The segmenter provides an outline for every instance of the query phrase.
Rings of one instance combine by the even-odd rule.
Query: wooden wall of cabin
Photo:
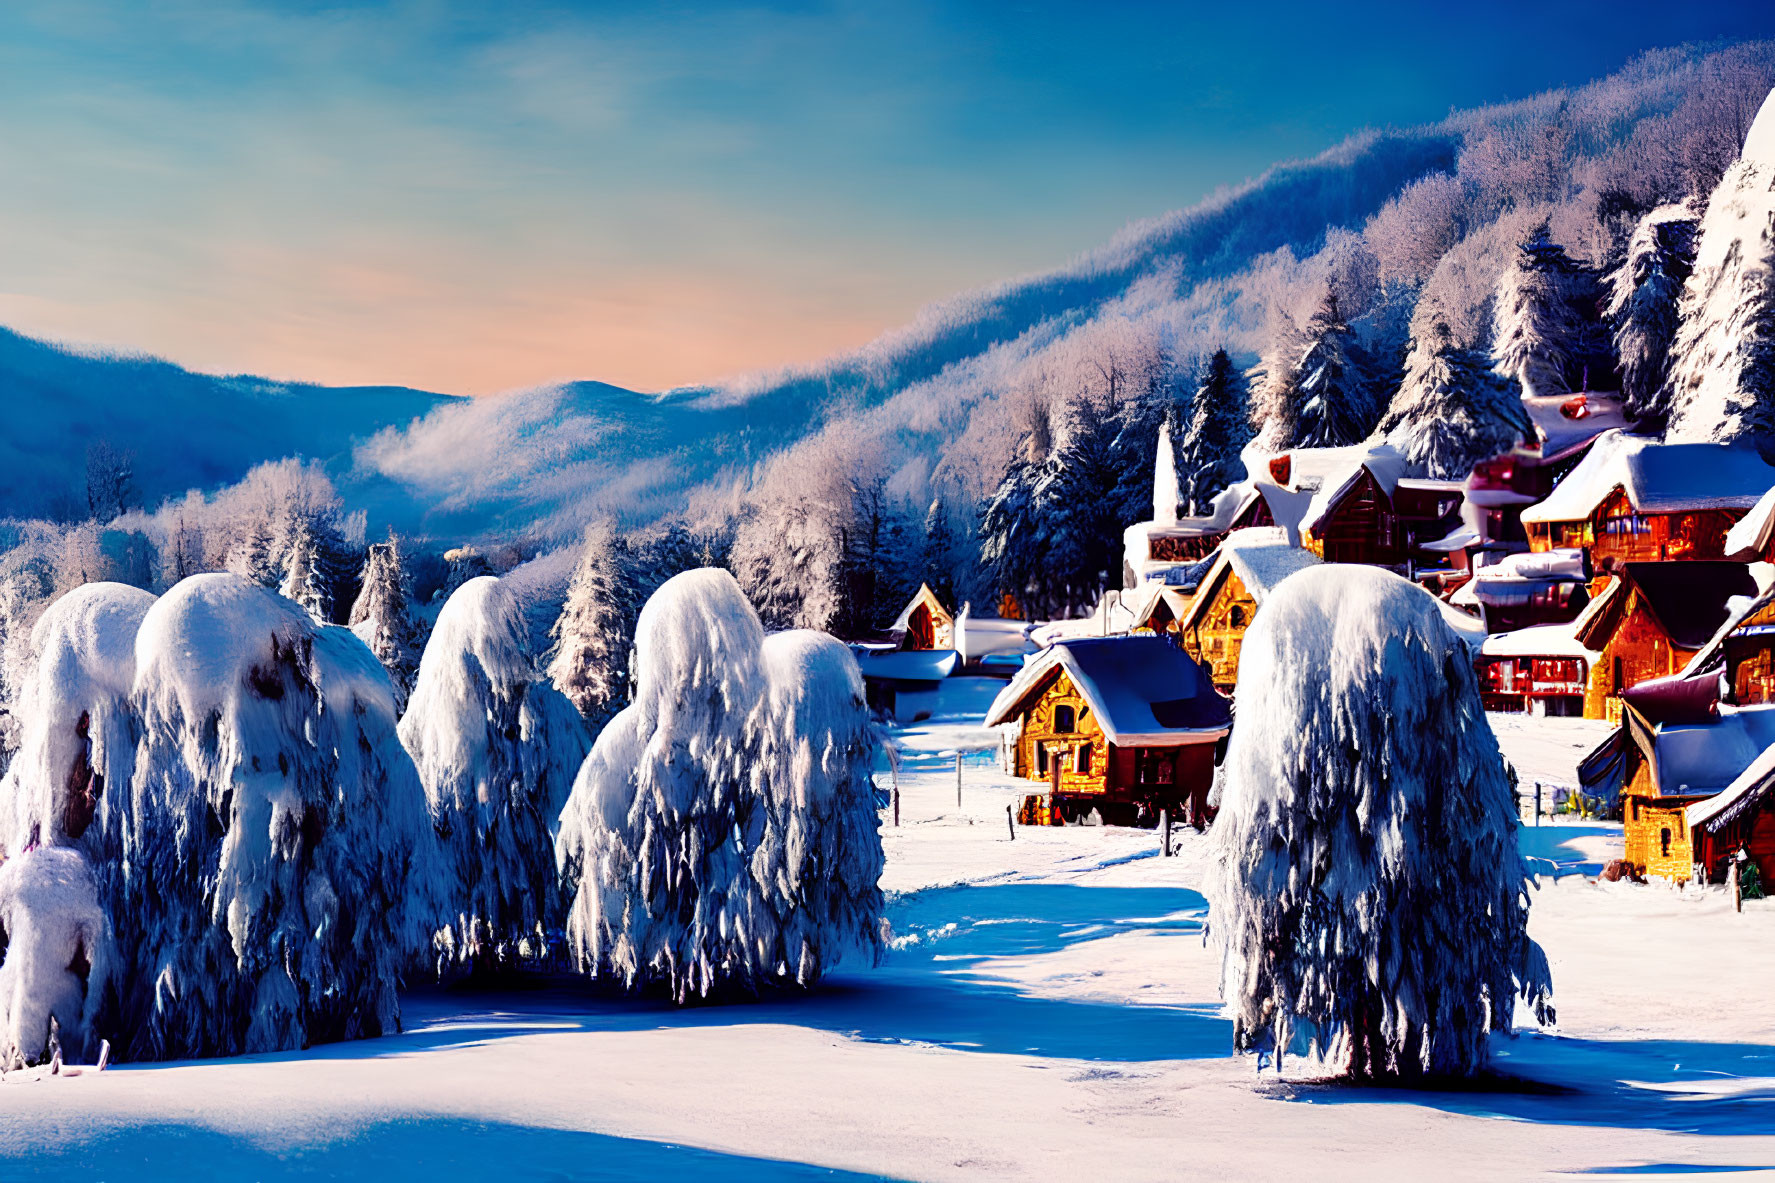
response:
[[[1637,592],[1631,592],[1633,598],[1623,615],[1622,621],[1590,669],[1585,692],[1584,717],[1619,723],[1621,708],[1620,690],[1644,681],[1680,672],[1695,651],[1677,648],[1644,608]]]
[[[1066,793],[1101,793],[1111,786],[1111,757],[1098,721],[1063,669],[1029,708],[1024,717],[1017,752],[1017,775],[1046,784],[1052,785],[1052,766],[1043,760],[1060,760],[1060,789]],[[1060,718],[1063,711],[1070,713],[1070,718]],[[1087,770],[1080,771],[1080,763],[1087,764]],[[1058,724],[1071,723],[1064,731]]]
[[[1764,607],[1739,624],[1727,638],[1725,648],[1727,664],[1735,703],[1745,705],[1775,702],[1775,603]]]
[[[1692,877],[1695,858],[1685,817],[1685,807],[1693,798],[1655,798],[1623,794],[1625,860],[1635,864],[1645,876],[1685,881]]]
[[[1745,511],[1718,509],[1698,510],[1669,514],[1637,514],[1623,491],[1617,488],[1590,517],[1589,530],[1593,540],[1590,549],[1593,566],[1600,571],[1610,558],[1625,562],[1723,559],[1725,535]]]
[[[1357,482],[1329,511],[1306,540],[1310,548],[1327,562],[1357,563],[1389,566],[1404,563],[1396,522],[1390,503],[1370,473],[1364,470]]]
[[[1192,659],[1208,668],[1213,682],[1218,689],[1230,693],[1236,684],[1243,636],[1257,608],[1255,601],[1235,571],[1227,566],[1214,588],[1209,591],[1209,599],[1182,634],[1184,650]]]
[[[1748,818],[1723,827],[1717,833],[1709,834],[1697,827],[1693,837],[1699,850],[1698,859],[1706,862],[1710,881],[1723,881],[1727,862],[1741,846],[1756,865],[1765,893],[1775,892],[1775,813],[1766,802]]]

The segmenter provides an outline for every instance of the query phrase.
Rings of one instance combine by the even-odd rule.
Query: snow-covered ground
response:
[[[1559,1028],[1497,1042],[1497,1063],[1522,1084],[1454,1095],[1315,1085],[1313,1066],[1292,1064],[1280,1079],[1229,1055],[1230,1025],[1218,1015],[1215,962],[1201,940],[1204,839],[1185,830],[1178,858],[1159,858],[1155,833],[1090,827],[1009,831],[1005,809],[1030,788],[996,772],[992,736],[974,725],[998,684],[962,678],[945,687],[945,714],[900,732],[901,826],[883,814],[893,948],[881,968],[840,970],[815,996],[761,1005],[677,1009],[595,1000],[570,989],[409,996],[405,1035],[302,1052],[190,1064],[128,1066],[58,1078],[15,1072],[0,1083],[0,1176],[189,1181],[242,1178],[761,1179],[843,1178],[1150,1179],[1646,1177],[1748,1174],[1775,1162],[1775,1011],[1759,1005],[1775,967],[1775,907],[1758,900],[1737,915],[1723,894],[1593,882],[1582,875],[1619,849],[1619,827],[1551,822],[1521,831],[1525,852],[1552,864],[1535,897],[1530,928],[1553,962]],[[1596,725],[1493,718],[1523,778],[1562,779],[1592,738]],[[962,805],[955,798],[955,751],[965,753]]]

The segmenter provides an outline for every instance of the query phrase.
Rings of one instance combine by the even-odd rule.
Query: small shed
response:
[[[1109,822],[1153,824],[1162,808],[1197,825],[1205,824],[1217,744],[1230,730],[1230,703],[1215,691],[1204,670],[1169,641],[1149,634],[1059,641],[1030,661],[993,701],[985,724],[1006,729],[1007,772],[1048,786],[1050,813],[1062,820],[1073,820],[1095,809]]]
[[[1321,562],[1315,553],[1291,544],[1282,528],[1271,527],[1237,531],[1226,538],[1175,629],[1187,654],[1209,670],[1215,686],[1229,694],[1237,682],[1239,658],[1244,632],[1272,589],[1291,574]]]
[[[852,647],[865,687],[867,705],[879,716],[902,723],[914,722],[934,714],[940,683],[954,673],[960,663],[960,655],[954,650],[861,651]]]
[[[1703,560],[1622,564],[1573,625],[1573,635],[1586,648],[1597,653],[1586,684],[1584,717],[1620,722],[1620,694],[1634,684],[1679,673],[1728,620],[1732,598],[1753,596],[1759,589],[1745,564]]]
[[[949,650],[957,648],[954,633],[954,616],[940,601],[926,583],[921,585],[917,592],[890,628],[890,633],[896,638],[899,648],[906,650]]]

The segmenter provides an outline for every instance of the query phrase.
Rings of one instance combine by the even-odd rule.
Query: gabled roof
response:
[[[933,622],[953,623],[954,617],[929,588],[928,584],[922,583],[918,590],[890,627],[890,632],[903,633],[909,630],[911,615],[921,603],[927,605],[932,614]]]
[[[1775,533],[1775,486],[1771,486],[1756,503],[1754,507],[1728,531],[1724,543],[1724,557],[1748,562],[1759,559],[1765,554]]]
[[[1389,445],[1379,444],[1360,448],[1324,450],[1348,453],[1337,467],[1326,472],[1299,521],[1302,529],[1313,529],[1367,473],[1385,496],[1391,498],[1408,468],[1405,457]],[[1450,486],[1458,493],[1459,483]],[[1298,488],[1300,478],[1296,476],[1294,482]]]
[[[1775,480],[1775,471],[1752,449],[1712,443],[1663,444],[1649,438],[1610,431],[1598,437],[1588,454],[1543,502],[1522,512],[1522,521],[1532,523],[1579,521],[1587,518],[1619,487],[1638,513],[1671,513],[1690,510],[1752,507]]]
[[[1192,615],[1201,611],[1226,570],[1233,571],[1259,606],[1282,580],[1299,571],[1319,564],[1322,560],[1312,552],[1289,543],[1287,531],[1279,527],[1260,527],[1235,531],[1222,542],[1207,573],[1201,578],[1196,599],[1190,606]]]
[[[1740,708],[1724,707],[1717,722],[1657,726],[1652,737],[1653,784],[1659,796],[1712,796],[1733,787],[1775,740],[1775,704]]]
[[[1759,589],[1745,564],[1714,560],[1631,563],[1624,564],[1603,593],[1595,598],[1574,623],[1574,635],[1586,646],[1600,651],[1618,628],[1633,591],[1637,591],[1643,604],[1676,647],[1691,650],[1704,648],[1729,618],[1732,597],[1754,595]]]
[[[1064,671],[1091,708],[1106,738],[1115,745],[1167,745],[1211,741],[1226,733],[1230,725],[1230,703],[1215,691],[1206,673],[1176,646],[1161,637],[1141,635],[1059,641],[1028,663],[995,699],[984,720],[989,727],[1007,722],[1034,700],[1060,672]]]
[[[950,676],[960,663],[960,654],[953,649],[929,650],[899,650],[884,652],[858,652],[853,649],[860,672],[865,679],[897,681],[938,681]]]
[[[1586,392],[1581,401],[1572,393],[1523,397],[1522,406],[1539,441],[1543,461],[1561,460],[1587,445],[1605,431],[1626,429],[1628,422],[1618,399]]]

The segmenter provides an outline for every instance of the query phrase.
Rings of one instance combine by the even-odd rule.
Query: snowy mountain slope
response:
[[[396,387],[333,388],[250,377],[221,377],[195,373],[153,358],[80,353],[0,329],[0,398],[5,430],[0,432],[0,517],[49,514],[70,497],[85,512],[85,454],[99,440],[131,455],[140,502],[150,506],[193,487],[209,488],[237,480],[256,463],[293,454],[323,459],[349,452],[353,443],[388,425],[404,425],[458,398]]]

